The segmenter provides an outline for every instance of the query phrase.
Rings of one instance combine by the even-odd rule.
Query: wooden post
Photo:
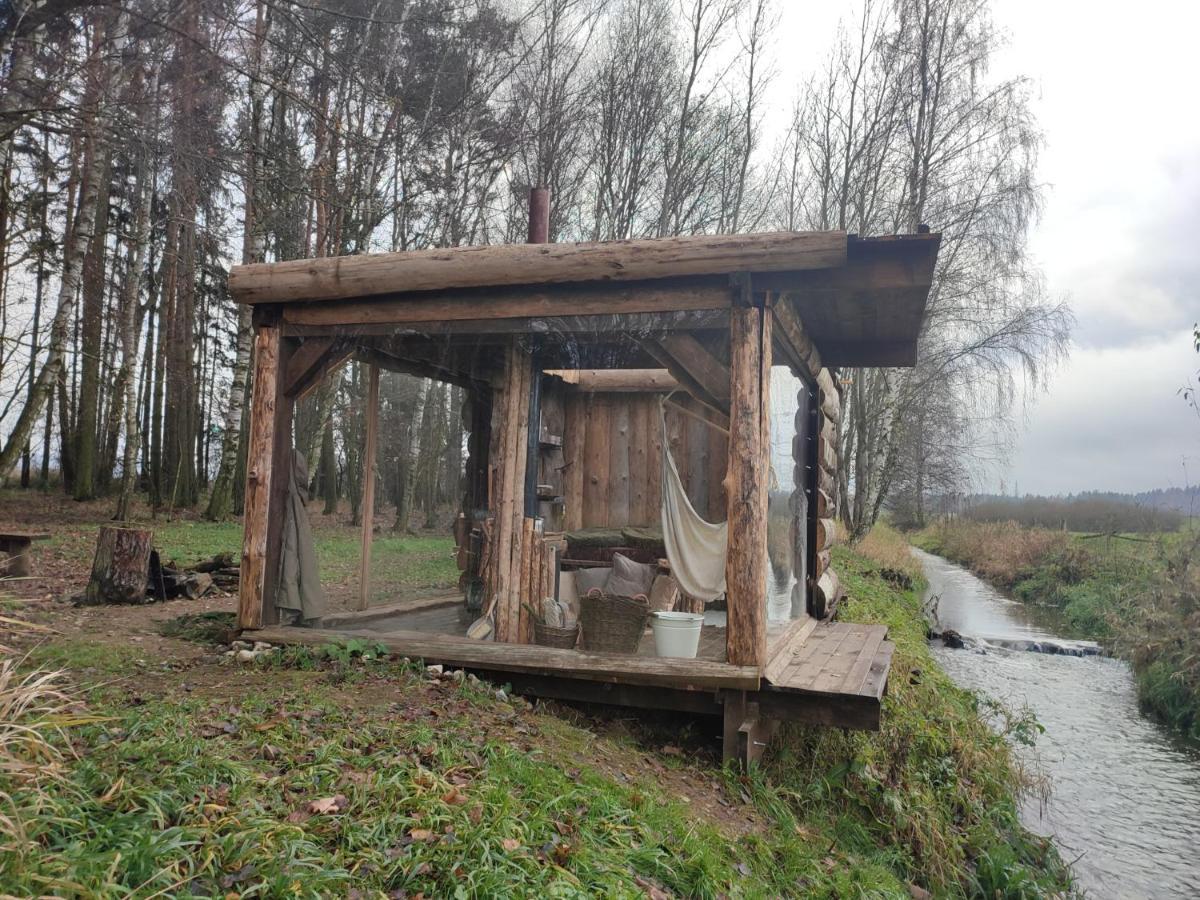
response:
[[[756,306],[733,306],[730,319],[730,433],[725,491],[727,500],[728,542],[726,570],[727,594],[727,661],[733,665],[762,666],[766,661],[766,618],[768,483],[770,462],[768,393],[771,361],[771,316]]]
[[[244,501],[244,533],[240,571],[238,624],[243,629],[260,628],[264,622],[265,578],[267,567],[268,530],[273,463],[281,335],[279,325],[259,323],[255,335],[253,389],[251,401]]]
[[[369,364],[364,461],[363,495],[361,509],[362,526],[359,591],[357,609],[364,610],[368,608],[370,585],[370,569],[373,534],[373,513],[375,489],[375,471],[380,370],[376,363]]]

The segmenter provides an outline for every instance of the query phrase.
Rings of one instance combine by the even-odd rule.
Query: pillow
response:
[[[679,590],[677,584],[671,576],[664,574],[660,574],[654,579],[649,596],[650,608],[652,612],[664,612],[673,610],[679,596]]]
[[[606,589],[606,584],[609,579],[612,570],[608,567],[589,567],[575,570],[575,587],[579,597],[585,596],[590,590],[597,588],[602,590]]]
[[[619,553],[614,553],[612,569],[605,586],[607,593],[617,596],[630,597],[649,594],[656,572],[655,566],[636,562]]]

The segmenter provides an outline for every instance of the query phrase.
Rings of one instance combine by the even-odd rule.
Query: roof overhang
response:
[[[743,235],[694,236],[592,243],[463,247],[237,266],[230,273],[229,286],[235,302],[279,308],[285,324],[308,330],[370,328],[436,332],[496,328],[537,332],[539,319],[568,316],[673,314],[728,308],[749,290],[757,297],[792,304],[827,366],[904,366],[913,364],[940,238],[936,233],[862,239],[842,232],[775,232]]]

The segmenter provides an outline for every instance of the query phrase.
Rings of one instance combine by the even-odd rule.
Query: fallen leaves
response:
[[[450,790],[441,797],[442,802],[451,805],[460,805],[468,802],[468,797],[460,790],[458,786],[453,786]]]
[[[294,824],[302,823],[312,816],[317,815],[333,815],[344,811],[349,805],[348,799],[343,793],[331,796],[312,800],[292,812],[287,818],[288,822]]]
[[[501,845],[504,850],[509,853],[514,852],[521,847],[521,842],[514,838],[506,838],[501,841]]]
[[[314,815],[325,814],[331,814],[340,812],[348,806],[349,802],[345,795],[338,794],[331,797],[327,797],[312,801],[308,805],[308,811]]]

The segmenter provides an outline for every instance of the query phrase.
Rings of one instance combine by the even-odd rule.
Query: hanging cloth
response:
[[[307,466],[303,454],[293,448],[293,465],[289,467],[288,490],[284,508],[283,536],[279,578],[275,601],[282,624],[296,624],[322,618],[326,611],[326,600],[319,580],[316,554],[305,504],[308,498]]]
[[[726,564],[728,525],[724,522],[717,524],[707,522],[695,511],[681,481],[675,462],[670,451],[665,416],[665,396],[660,402],[660,419],[662,431],[662,501],[661,512],[663,536],[672,576],[685,594],[708,603],[723,595],[726,590],[725,568]]]

